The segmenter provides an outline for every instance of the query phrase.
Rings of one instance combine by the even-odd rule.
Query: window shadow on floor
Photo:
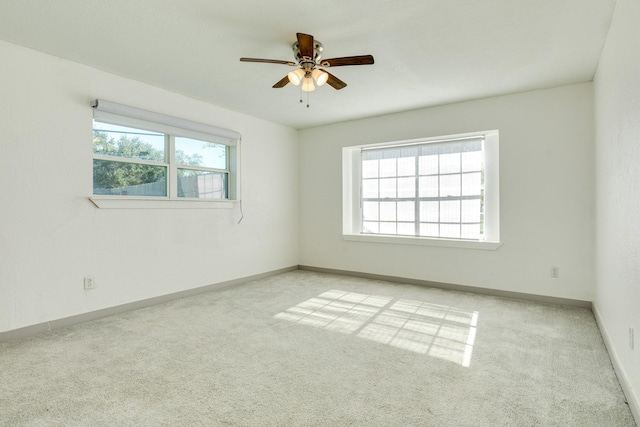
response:
[[[275,315],[275,318],[351,335],[406,350],[453,362],[465,367],[470,367],[479,313],[476,311],[468,311],[453,307],[425,302],[364,294],[338,290],[330,290],[287,309]]]

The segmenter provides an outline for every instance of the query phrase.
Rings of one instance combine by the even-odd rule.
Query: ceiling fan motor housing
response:
[[[292,46],[293,53],[296,60],[303,68],[311,68],[316,65],[320,61],[322,56],[323,46],[321,42],[314,40],[314,57],[312,58],[304,57],[301,55],[298,42],[295,42]],[[305,67],[304,64],[310,64]],[[311,65],[311,67],[308,66]]]

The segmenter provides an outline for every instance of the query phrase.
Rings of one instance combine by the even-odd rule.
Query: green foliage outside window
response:
[[[93,147],[94,154],[113,157],[113,161],[98,159],[93,160],[93,183],[94,189],[113,189],[157,182],[164,182],[166,178],[166,167],[153,165],[128,162],[124,159],[137,159],[162,163],[166,163],[164,151],[155,147],[138,136],[126,133],[120,134],[109,132],[94,130]],[[181,165],[198,166],[202,165],[202,156],[196,153],[189,155],[180,150],[176,150],[176,162]]]

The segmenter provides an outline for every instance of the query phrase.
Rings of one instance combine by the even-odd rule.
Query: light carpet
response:
[[[305,271],[295,271],[222,290],[214,291],[18,340],[0,344],[0,425],[5,426],[539,426],[635,426],[590,310]]]

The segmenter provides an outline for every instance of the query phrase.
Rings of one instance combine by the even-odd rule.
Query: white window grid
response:
[[[474,168],[462,168],[464,150],[446,154],[459,156],[460,171],[450,172],[442,172],[447,168],[442,166],[443,155],[434,155],[438,162],[435,173],[421,173],[419,150],[409,157],[405,151],[401,157],[385,159],[395,161],[395,174],[383,174],[379,169],[373,178],[361,177],[361,233],[369,234],[411,236],[465,240],[484,241],[484,192],[485,188],[484,175],[484,139],[475,139],[480,142],[478,152],[482,155]],[[470,177],[479,178],[479,190],[472,194],[464,194],[465,179]],[[446,179],[450,188],[453,181],[457,181],[458,194],[443,194],[443,189],[448,186],[441,185]],[[410,158],[413,163],[413,172],[403,174],[399,162],[402,158],[405,165]],[[429,194],[422,186],[430,177],[432,181],[431,193],[435,190],[437,194]],[[371,182],[376,186],[375,191],[378,197],[366,197],[366,193],[371,193]],[[443,213],[447,209],[449,218],[458,218],[455,220],[443,220]],[[459,140],[438,141],[438,145],[459,142]],[[464,209],[470,205],[474,205],[473,210]],[[377,212],[372,212],[371,206],[377,207]],[[457,214],[450,212],[453,207]],[[407,187],[407,183],[412,181],[412,185]],[[409,205],[409,210],[401,208]],[[365,161],[364,154],[361,161]],[[362,164],[361,171],[365,169]]]

